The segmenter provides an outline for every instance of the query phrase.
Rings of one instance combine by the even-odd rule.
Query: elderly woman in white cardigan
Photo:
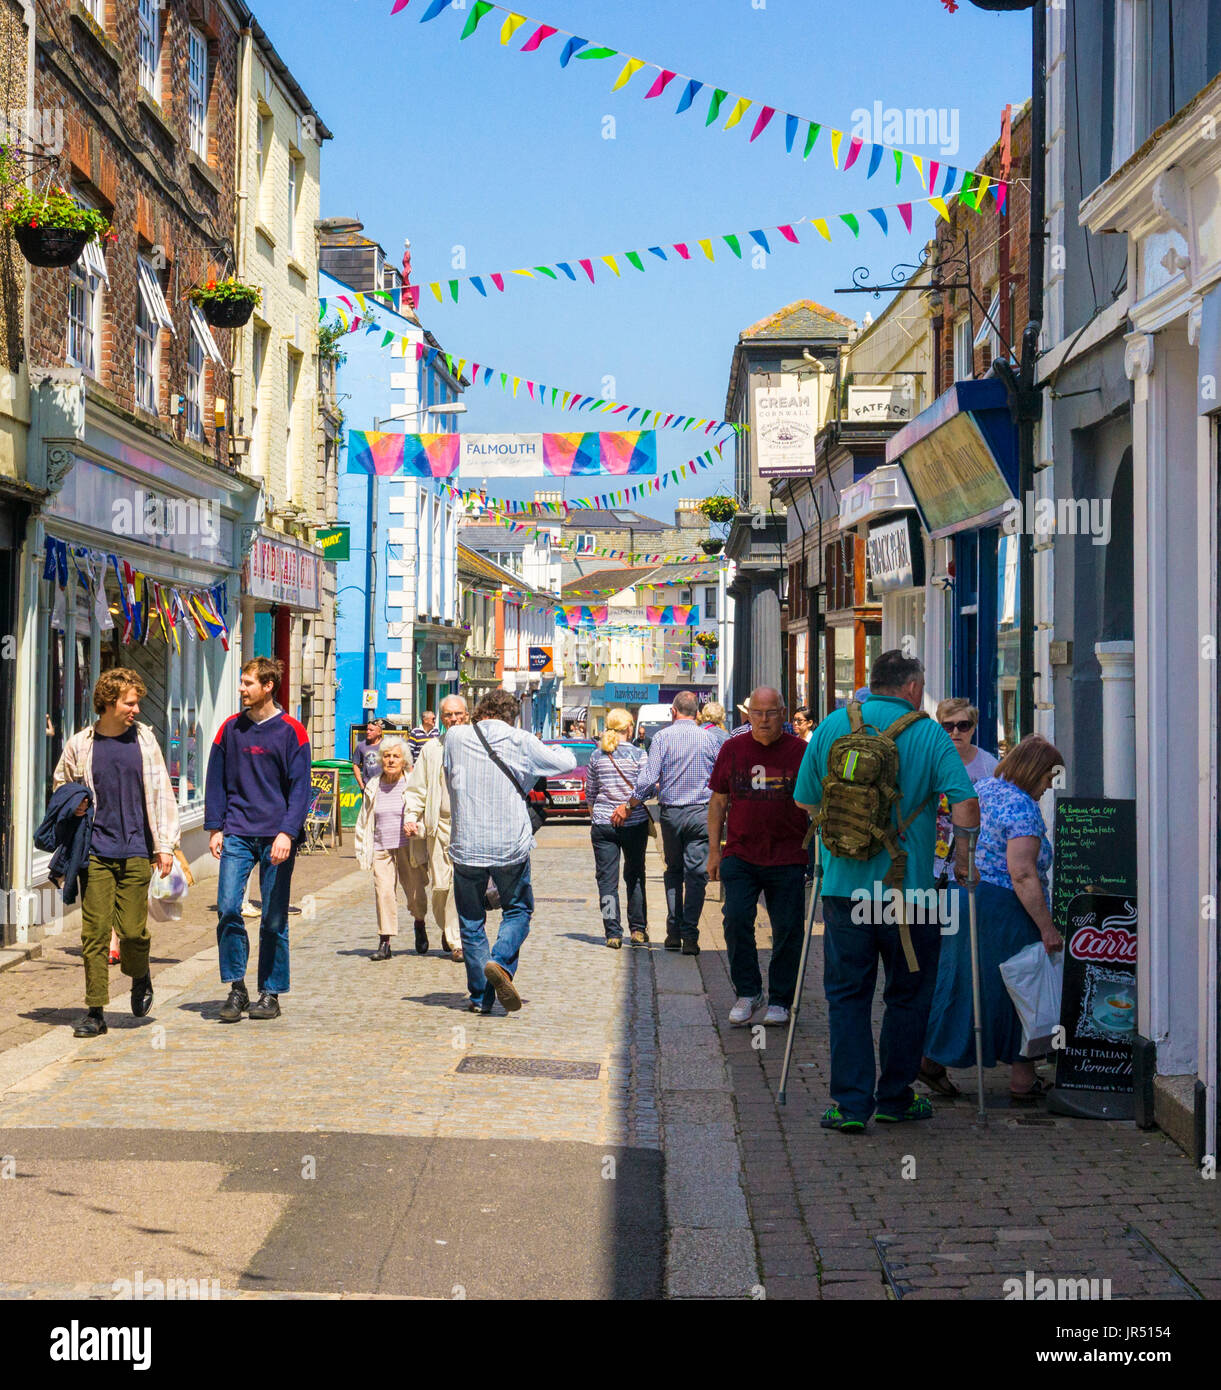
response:
[[[355,851],[359,866],[373,873],[380,943],[370,958],[378,962],[391,958],[390,940],[397,935],[397,889],[401,884],[414,920],[416,953],[425,954],[429,948],[425,922],[428,868],[421,846],[408,835],[406,805],[408,748],[400,738],[386,738],[381,744],[382,773],[367,779],[355,834]]]
[[[409,779],[406,796],[407,834],[413,837],[412,843],[425,849],[430,883],[433,914],[442,931],[442,947],[455,962],[464,961],[455,901],[452,890],[453,870],[449,855],[450,833],[450,800],[443,770],[443,738],[426,740]],[[469,721],[465,698],[451,694],[443,699],[439,708],[444,730]]]

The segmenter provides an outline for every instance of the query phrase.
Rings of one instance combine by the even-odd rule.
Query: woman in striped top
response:
[[[648,943],[645,889],[645,858],[651,821],[644,805],[633,809],[621,826],[612,823],[612,812],[630,797],[647,756],[630,742],[634,721],[625,709],[614,709],[607,715],[606,730],[587,767],[586,798],[591,817],[591,836],[603,922],[608,947],[620,949],[622,941],[618,885],[621,853],[632,944]]]

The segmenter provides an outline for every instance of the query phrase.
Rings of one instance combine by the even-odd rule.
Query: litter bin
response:
[[[351,762],[343,759],[314,760],[312,767],[318,769],[338,769],[340,774],[339,779],[340,803],[340,823],[343,829],[354,829],[358,818],[363,795],[357,782]]]

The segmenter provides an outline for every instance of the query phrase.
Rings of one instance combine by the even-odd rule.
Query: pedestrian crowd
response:
[[[1036,941],[1051,955],[1064,945],[1051,919],[1048,883],[1051,849],[1039,803],[1063,767],[1055,747],[1028,734],[999,761],[975,743],[979,714],[965,699],[943,700],[928,718],[921,662],[892,650],[875,661],[868,686],[818,723],[805,705],[789,714],[780,691],[760,685],[740,708],[747,720],[729,733],[723,707],[682,691],[644,750],[627,709],[610,710],[586,768],[585,792],[601,918],[607,947],[649,945],[645,865],[649,838],[660,838],[666,909],[664,949],[697,957],[707,884],[719,882],[726,952],[735,998],[727,1017],[733,1026],[792,1024],[801,981],[805,914],[821,893],[825,989],[830,1035],[830,1098],[821,1124],[844,1133],[931,1116],[931,1101],[913,1087],[956,1096],[949,1069],[1007,1064],[1013,1102],[1028,1103],[1044,1094],[1000,965]],[[462,696],[449,695],[402,739],[371,718],[351,760],[361,799],[355,836],[357,862],[370,876],[379,938],[368,959],[384,963],[397,940],[400,889],[413,919],[415,952],[427,954],[430,909],[446,956],[465,967],[467,1008],[481,1014],[522,1008],[516,978],[534,911],[530,855],[543,814],[532,791],[577,766],[572,750],[517,727],[520,705],[512,693],[493,689],[470,712]],[[103,672],[92,694],[97,721],[68,740],[54,772],[52,795],[35,843],[54,852],[50,869],[68,904],[81,899],[86,1012],[74,1028],[78,1038],[105,1034],[111,955],[131,982],[131,1010],[139,1018],[153,1006],[147,907],[180,855],[177,801],[157,737],[138,717],[147,688],[135,670]],[[292,873],[312,797],[308,732],[276,703],[282,663],[259,656],[241,667],[241,710],[217,729],[207,763],[204,820],[212,855],[218,860],[217,927],[223,1022],[276,1019],[290,987],[289,907]],[[255,1003],[248,988],[247,884],[257,867],[260,893]],[[759,899],[765,903],[773,937],[765,991],[755,937]],[[957,924],[966,892],[973,893],[980,927],[977,962]],[[885,980],[879,1046],[875,1049],[872,1013],[879,967]],[[488,940],[487,913],[501,910],[495,941]]]

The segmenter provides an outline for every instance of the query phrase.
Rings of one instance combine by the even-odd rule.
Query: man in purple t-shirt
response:
[[[289,990],[288,909],[294,860],[310,802],[311,757],[307,730],[275,705],[274,696],[284,670],[281,661],[260,656],[243,665],[241,676],[242,713],[225,720],[216,735],[207,766],[204,825],[210,832],[210,851],[220,862],[217,896],[219,961],[222,982],[232,987],[218,1018],[225,1023],[239,1022],[244,1011],[251,1019],[272,1019],[280,1016],[279,995]],[[258,963],[259,1001],[251,1006],[244,978],[249,954],[249,940],[242,913],[247,881],[256,863],[260,869],[261,918]]]
[[[747,1025],[764,1000],[755,936],[755,924],[759,895],[764,897],[773,935],[765,1025],[786,1025],[793,1000],[801,949],[806,851],[802,845],[809,826],[808,815],[792,798],[806,745],[803,739],[784,731],[785,704],[777,690],[761,686],[751,693],[747,708],[751,734],[731,737],[722,745],[710,776],[708,877],[723,884],[723,921],[731,978],[738,998],[728,1014],[731,1025]],[[728,826],[724,855],[719,847],[727,812]]]

